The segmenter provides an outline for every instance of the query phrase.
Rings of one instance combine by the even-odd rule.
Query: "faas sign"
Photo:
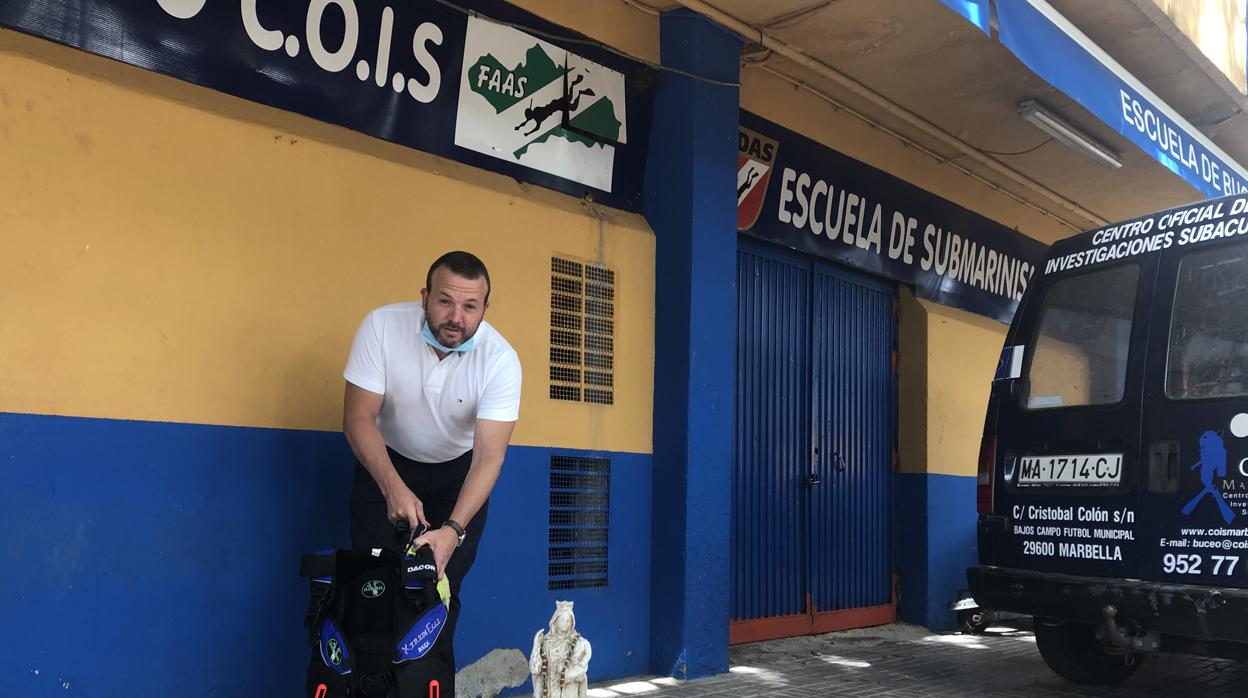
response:
[[[455,133],[455,144],[490,156],[611,192],[617,146],[627,143],[625,79],[622,74],[511,27],[470,16],[468,23]]]

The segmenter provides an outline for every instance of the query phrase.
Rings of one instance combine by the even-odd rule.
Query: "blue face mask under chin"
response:
[[[444,353],[467,352],[471,350],[475,344],[476,335],[475,334],[456,347],[450,348],[441,344],[434,335],[427,321],[423,323],[421,335],[425,342],[434,348]]]

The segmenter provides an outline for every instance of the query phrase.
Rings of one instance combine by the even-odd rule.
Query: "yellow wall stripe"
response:
[[[306,119],[17,34],[0,30],[0,257],[0,411],[307,429],[340,429],[343,364],[357,323],[371,307],[417,297],[429,262],[444,251],[461,248],[477,252],[489,266],[496,286],[488,317],[518,349],[526,372],[522,416],[515,439],[519,444],[635,452],[650,452],[654,339],[654,240],[641,218],[615,211],[588,211],[574,199]],[[598,260],[617,271],[616,405],[607,408],[555,402],[547,397],[550,255]]]
[[[978,455],[991,383],[1007,329],[1005,325],[954,308],[916,299],[908,289],[901,292],[899,416],[900,472],[972,476],[977,474]]]

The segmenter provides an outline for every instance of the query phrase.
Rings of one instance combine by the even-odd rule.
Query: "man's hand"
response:
[[[414,544],[417,549],[423,544],[428,544],[433,553],[437,570],[437,577],[439,581],[443,578],[445,567],[458,545],[458,534],[451,527],[443,526],[443,527],[432,530],[415,539]]]
[[[389,486],[385,493],[389,519],[393,524],[400,520],[406,520],[410,526],[414,529],[417,523],[423,524],[427,529],[429,525],[424,512],[423,504],[402,481],[395,477],[395,483]]]

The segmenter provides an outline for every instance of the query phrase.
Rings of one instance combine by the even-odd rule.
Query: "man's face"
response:
[[[469,279],[454,273],[446,267],[440,267],[433,272],[431,287],[421,291],[427,322],[436,339],[445,347],[455,348],[473,336],[478,329],[488,305],[486,301],[487,286],[485,278]]]

